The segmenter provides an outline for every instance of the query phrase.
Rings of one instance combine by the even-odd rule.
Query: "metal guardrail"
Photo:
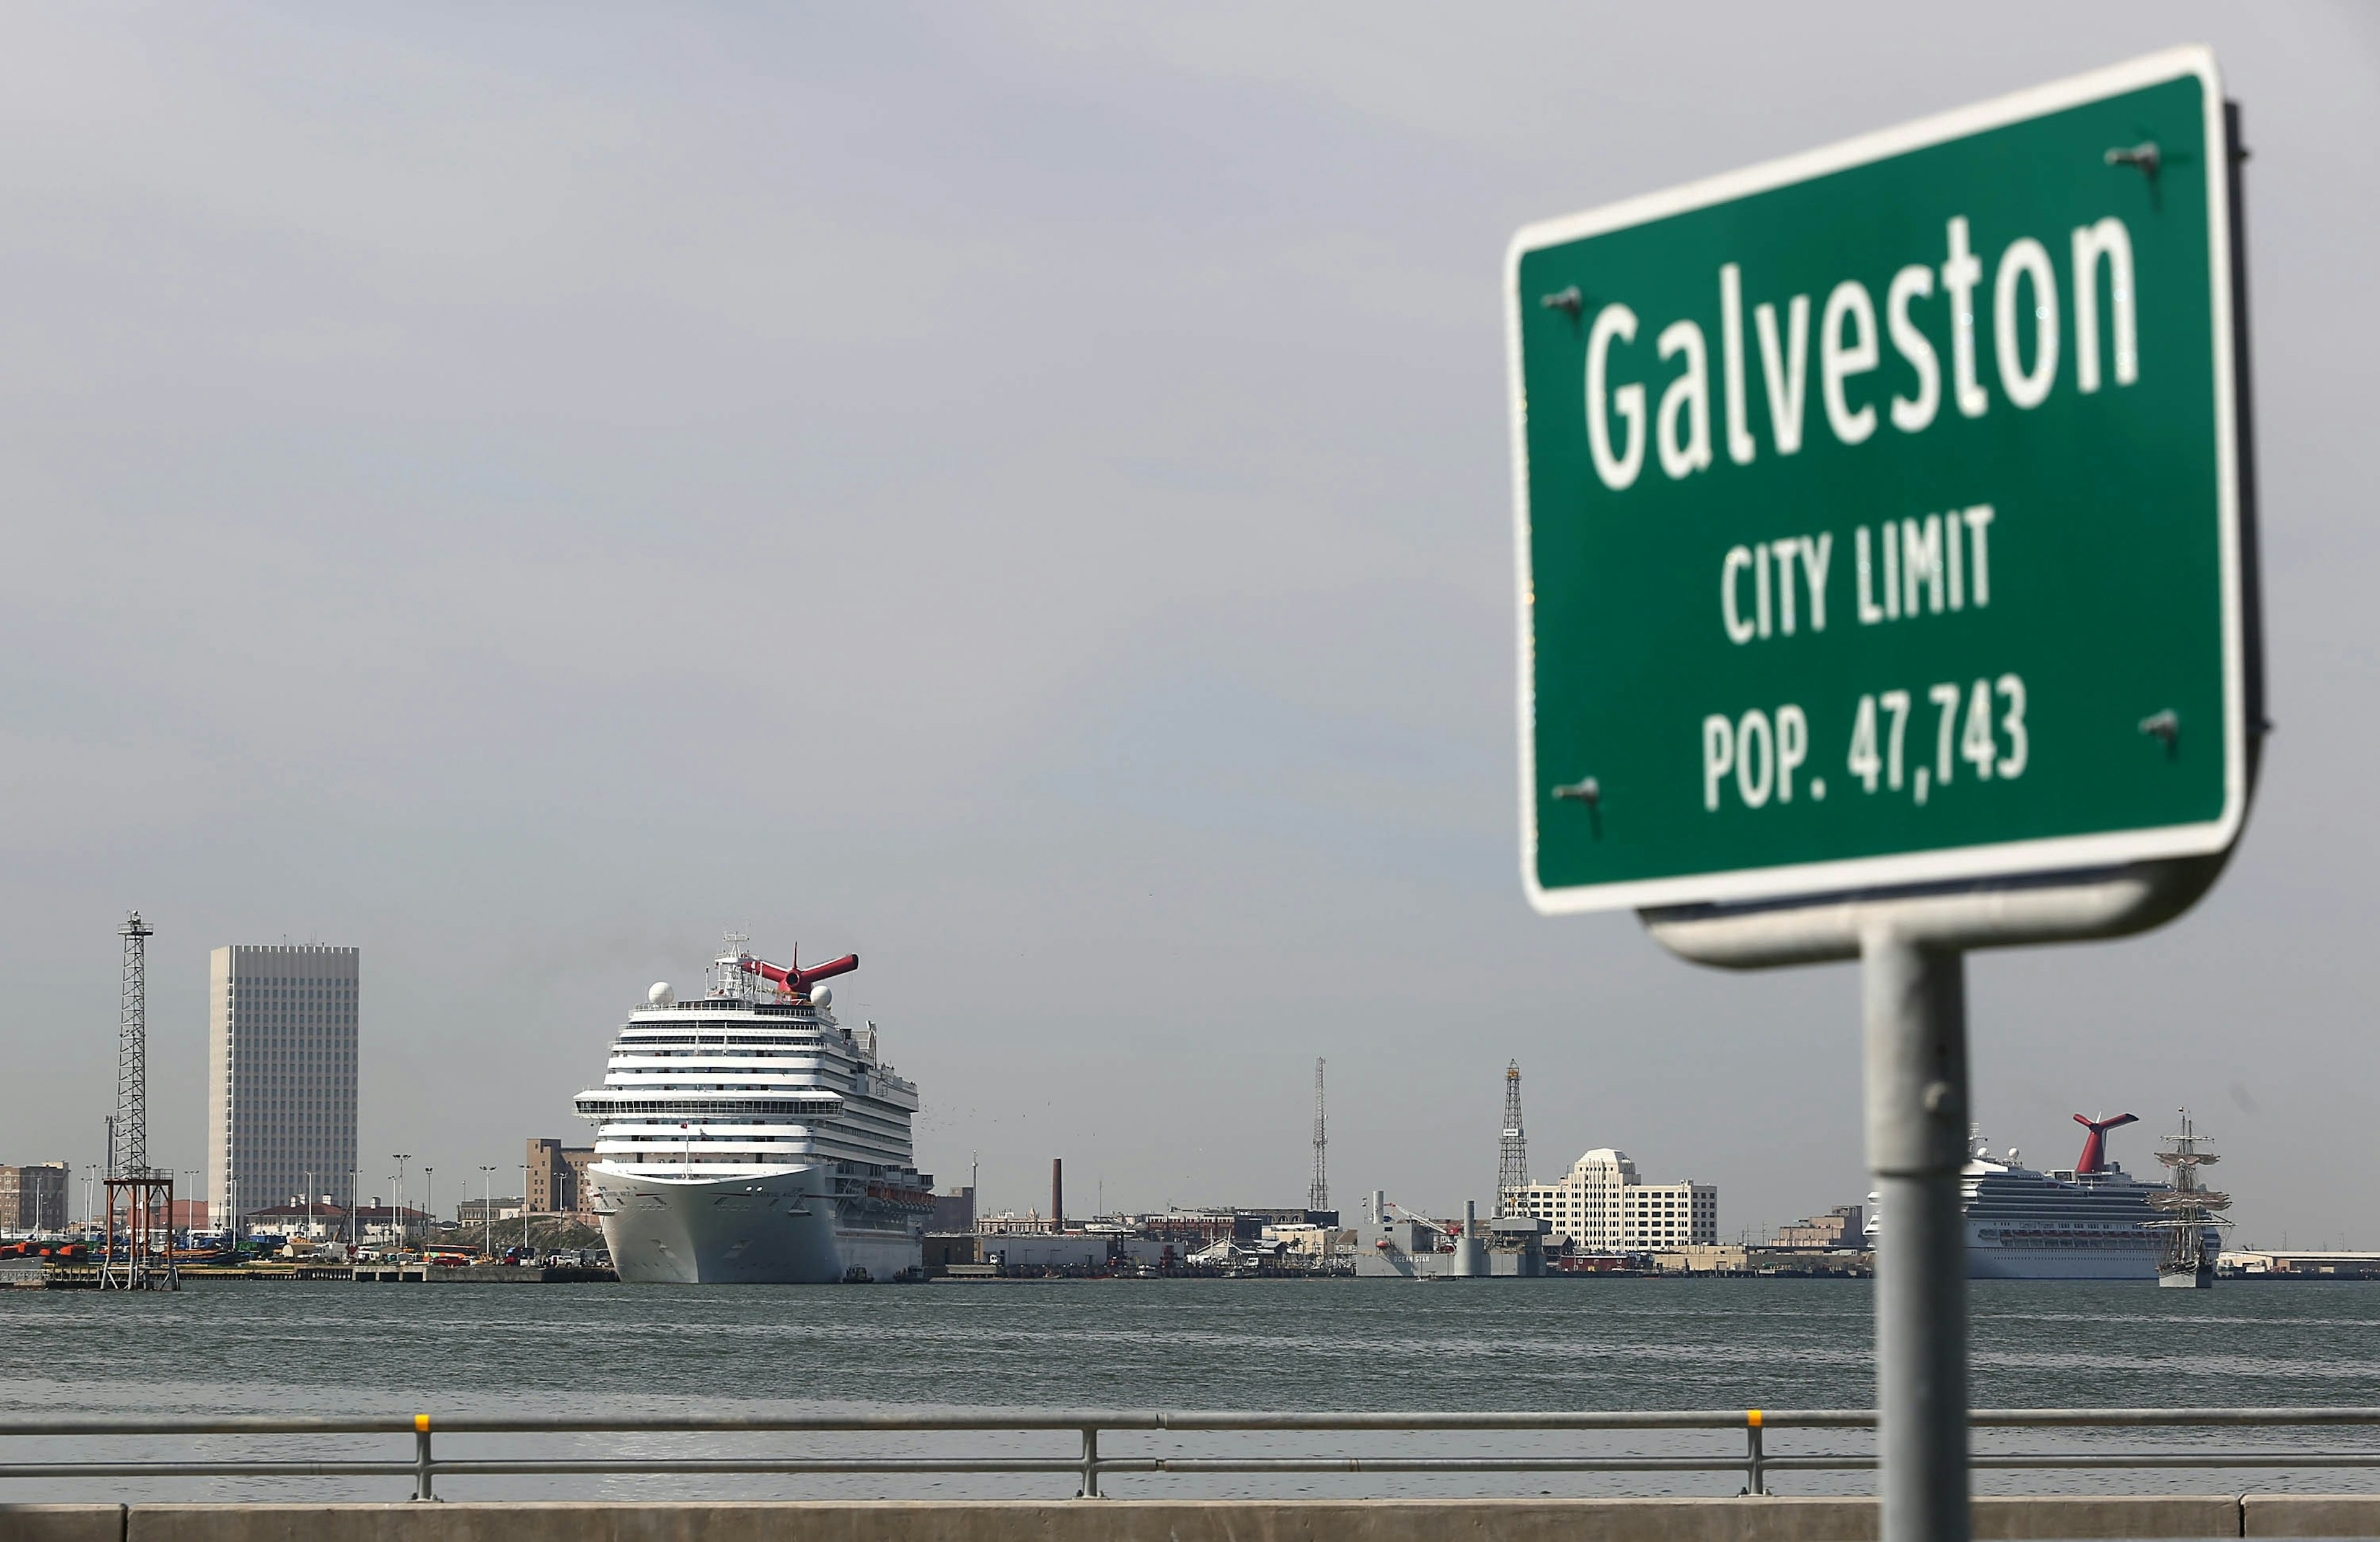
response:
[[[1275,1413],[1029,1409],[894,1414],[544,1418],[473,1415],[0,1419],[0,1438],[411,1435],[411,1460],[0,1462],[0,1479],[203,1476],[411,1476],[415,1500],[431,1500],[439,1475],[1064,1474],[1079,1479],[1078,1498],[1100,1498],[1102,1477],[1115,1474],[1742,1473],[1747,1495],[1766,1495],[1770,1472],[1874,1470],[1873,1452],[1767,1452],[1767,1431],[1874,1429],[1874,1410],[1748,1410],[1620,1413],[1559,1412]],[[438,1459],[432,1434],[1069,1433],[1079,1438],[1079,1455],[1019,1456]],[[1578,1432],[1647,1430],[1742,1431],[1743,1454],[1213,1457],[1101,1455],[1102,1433]],[[1970,1428],[2303,1428],[2380,1426],[2380,1407],[1973,1410]],[[2312,1451],[2290,1446],[2253,1450],[1978,1451],[1970,1460],[1979,1469],[2380,1468],[2380,1445],[2360,1450]]]

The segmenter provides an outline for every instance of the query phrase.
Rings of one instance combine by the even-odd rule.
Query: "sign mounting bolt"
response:
[[[2138,726],[2141,734],[2157,738],[2163,743],[2169,756],[2174,752],[2178,742],[2179,727],[2178,713],[2168,708],[2141,720]]]
[[[1551,795],[1556,800],[1573,799],[1583,801],[1592,808],[1599,804],[1600,791],[1598,780],[1589,775],[1573,783],[1557,785],[1551,789]]]
[[[1563,311],[1574,320],[1583,313],[1584,299],[1579,286],[1573,285],[1541,297],[1541,307]]]
[[[2136,165],[2153,181],[2158,176],[2163,163],[2158,144],[2153,140],[2128,147],[2110,148],[2104,153],[2104,163],[2110,166],[2127,164]]]
[[[2103,155],[2104,164],[2110,166],[2131,165],[2138,167],[2146,181],[2153,209],[2161,207],[2160,178],[2162,154],[2157,142],[2150,140],[2128,147],[2111,147]]]

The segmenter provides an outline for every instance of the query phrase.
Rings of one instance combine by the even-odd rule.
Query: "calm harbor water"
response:
[[[978,1281],[907,1288],[740,1288],[210,1283],[155,1297],[0,1291],[0,1417],[66,1414],[400,1413],[534,1415],[1038,1405],[1184,1409],[1610,1409],[1867,1406],[1873,1400],[1871,1297],[1865,1281],[1554,1280],[1539,1281]],[[2380,1285],[2234,1284],[2198,1293],[2131,1284],[1978,1282],[1973,1290],[1975,1402],[1998,1406],[2380,1404]],[[448,1497],[1063,1496],[1073,1485],[1057,1476],[620,1477],[442,1479]],[[1116,1476],[1117,1495],[1420,1493],[1734,1493],[1740,1477],[1650,1475]],[[448,1437],[440,1455],[924,1451],[1071,1454],[1072,1437],[650,1436]],[[1647,1432],[1624,1436],[1408,1437],[1171,1437],[1175,1454],[1741,1450],[1742,1437]],[[1981,1473],[1978,1491],[2364,1491],[2380,1484],[2361,1471],[2292,1472]],[[398,1498],[409,1491],[400,1479],[0,1483],[0,1498]],[[329,1451],[307,1440],[212,1438],[174,1447],[228,1456],[409,1455],[409,1442],[383,1438]],[[2291,1439],[2336,1450],[2380,1442],[2338,1432],[2154,1437],[2232,1450]],[[1981,1437],[2008,1450],[2068,1450],[2108,1439],[2082,1431]],[[1771,1451],[1864,1449],[1862,1434],[1777,1432]],[[2,1461],[132,1450],[92,1442],[8,1441]],[[1781,1475],[1783,1492],[1862,1492],[1863,1474]],[[1117,1435],[1107,1455],[1149,1449]]]

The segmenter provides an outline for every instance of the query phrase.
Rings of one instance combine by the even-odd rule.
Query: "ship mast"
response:
[[[2211,1275],[2213,1260],[2206,1256],[2206,1239],[2210,1228],[2233,1224],[2218,1213],[2231,1206],[2229,1195],[2203,1186],[2198,1170],[2219,1160],[2207,1135],[2196,1131],[2186,1108],[2182,1110],[2179,1130],[2166,1137],[2168,1148],[2155,1154],[2172,1172],[2171,1187],[2147,1196],[2151,1206],[2165,1214],[2163,1219],[2147,1223],[2151,1229],[2168,1232],[2168,1241],[2160,1274],[2204,1277]]]

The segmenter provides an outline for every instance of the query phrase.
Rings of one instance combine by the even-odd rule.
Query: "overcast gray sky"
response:
[[[118,921],[134,905],[152,920],[153,1153],[200,1165],[206,951],[227,941],[320,941],[362,948],[365,1171],[402,1148],[451,1181],[543,1134],[585,1138],[569,1102],[650,981],[693,982],[723,927],[748,927],[761,953],[864,953],[841,992],[924,1088],[920,1164],[958,1182],[978,1151],[988,1204],[1045,1204],[1049,1158],[1067,1158],[1071,1207],[1303,1199],[1313,1056],[1330,1057],[1336,1197],[1379,1186],[1437,1209],[1492,1194],[1504,1061],[1522,1062],[1536,1172],[1617,1144],[1656,1178],[1717,1182],[1727,1234],[1860,1197],[1855,971],[1720,976],[1668,957],[1626,917],[1540,920],[1520,897],[1514,832],[1510,504],[1498,270],[1513,227],[2155,50],[2210,41],[2245,112],[2274,716],[2263,795],[2233,870],[2195,914],[2145,941],[1979,959],[1971,969],[1978,1108],[1994,1142],[2070,1160],[2072,1111],[2199,1111],[2221,1140],[2246,1237],[2380,1244],[2371,873],[2380,830],[2373,435],[2380,28],[2368,9],[2053,5],[1991,7],[752,7],[17,8],[0,60],[0,733],[6,848],[0,891],[0,1160],[95,1160],[113,1093]]]

